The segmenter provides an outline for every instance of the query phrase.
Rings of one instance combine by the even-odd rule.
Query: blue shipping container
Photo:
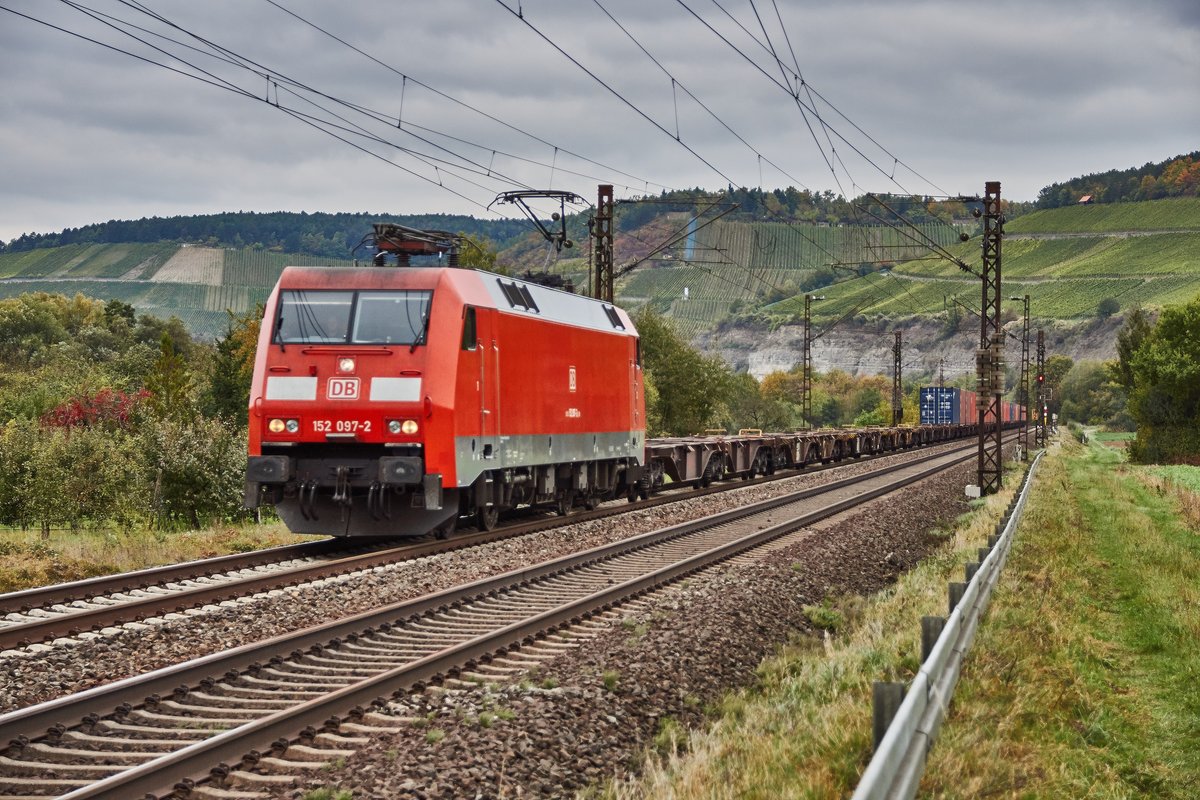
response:
[[[957,424],[961,422],[960,415],[960,390],[955,387],[921,387],[919,405],[920,425],[932,425]]]

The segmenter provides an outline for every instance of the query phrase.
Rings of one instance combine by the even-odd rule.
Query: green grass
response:
[[[1100,442],[1131,441],[1136,439],[1136,432],[1122,431],[1111,432],[1099,431],[1088,433],[1088,438]]]
[[[1174,465],[1172,466],[1159,466],[1148,468],[1149,472],[1171,482],[1195,492],[1200,492],[1200,467],[1185,465]]]
[[[313,537],[293,535],[280,523],[266,525],[222,526],[203,530],[174,533],[145,530],[133,531],[55,530],[46,541],[34,530],[0,529],[0,593],[201,558],[311,540]]]
[[[1181,519],[1172,498],[1143,485],[1137,468],[1121,466],[1122,454],[1097,443],[1085,448],[1070,440],[1068,453],[1049,459],[989,614],[966,667],[949,719],[930,757],[922,794],[940,798],[994,796],[1127,798],[1132,797],[1195,798],[1200,779],[1200,698],[1194,687],[1200,668],[1200,539]]]

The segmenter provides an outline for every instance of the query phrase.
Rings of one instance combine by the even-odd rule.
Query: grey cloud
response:
[[[1012,2],[993,15],[980,3],[781,0],[780,8],[805,79],[894,154],[949,191],[979,191],[983,179],[1001,179],[1009,197],[1032,200],[1040,186],[1084,172],[1132,166],[1195,148],[1200,116],[1195,79],[1200,73],[1200,17],[1193,2]],[[0,239],[120,216],[272,209],[479,212],[503,182],[472,175],[479,188],[387,148],[354,138],[370,151],[468,194],[469,203],[298,123],[279,111],[6,15],[0,31]],[[569,177],[565,169],[636,187],[640,182],[570,158],[569,149],[642,179],[670,186],[721,186],[724,180],[590,79],[492,0],[395,5],[377,0],[335,5],[311,0],[280,2],[396,68],[563,148],[560,152],[447,102],[261,2],[162,0],[153,7],[179,24],[318,89],[391,115],[416,123],[484,146],[475,150],[429,133],[430,139],[533,186],[553,184],[591,195],[596,180]],[[673,2],[601,1],[686,86],[769,159],[813,189],[834,188],[834,179],[793,101]],[[760,181],[759,159],[684,95],[591,3],[523,0],[525,16],[673,135],[678,112],[680,137],[739,185]],[[99,36],[103,29],[62,6],[24,0],[20,9]],[[858,187],[895,189],[845,143],[836,144]],[[687,0],[776,76],[779,71],[710,4]],[[193,54],[188,56],[256,95],[267,92],[267,83]],[[392,140],[438,157],[435,148],[343,110],[348,119]],[[824,107],[823,117],[887,169],[892,161]],[[96,0],[96,7],[125,16],[131,12],[110,0]],[[761,178],[769,186],[789,182],[766,165]],[[933,189],[909,175],[904,186],[921,193]],[[514,152],[542,166],[507,158],[491,150]],[[776,26],[769,29],[777,46],[787,49]],[[135,46],[106,31],[105,40]]]

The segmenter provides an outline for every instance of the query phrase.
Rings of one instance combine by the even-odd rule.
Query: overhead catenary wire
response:
[[[676,87],[687,95],[729,133],[756,155],[760,161],[764,161],[801,188],[808,188],[805,184],[768,158],[752,145],[691,91],[646,48],[599,0],[592,1],[626,36],[648,58],[671,80],[673,92]],[[678,113],[676,109],[676,137],[678,140]]]
[[[67,5],[101,23],[113,28],[161,54],[177,61],[196,71],[192,72],[157,60],[19,11],[7,6],[0,5],[0,9],[35,23],[123,55],[220,89],[231,92],[246,99],[266,104],[299,119],[297,115],[290,110],[271,102],[269,98],[247,90],[198,66],[174,53],[166,51],[89,13],[90,10],[80,4],[61,0]],[[402,165],[386,159],[327,130],[310,120],[303,120],[306,124],[362,151],[379,158],[389,165],[428,183],[438,186],[471,204],[487,210],[486,205],[445,185],[441,182]]]
[[[528,185],[494,167],[495,153],[500,150],[414,124],[407,126],[492,153],[492,162],[485,165],[410,130],[403,133],[444,154],[444,158],[397,143],[350,121],[311,97],[319,97],[353,110],[382,123],[389,118],[382,113],[323,92],[196,35],[139,3],[120,0],[121,4],[200,41],[209,49],[198,48],[162,33],[78,3],[63,0],[65,5],[175,62],[167,63],[7,7],[3,9],[30,21],[132,58],[272,106],[295,118],[304,117],[307,124],[360,151],[379,157],[367,147],[348,141],[348,137],[360,137],[406,154],[430,169],[434,175],[423,174],[386,158],[381,158],[385,163],[423,181],[439,187],[479,208],[487,210],[486,204],[453,188],[446,179],[461,181],[494,194],[500,184],[488,187],[461,174],[459,170],[473,172],[481,178],[524,186]],[[268,90],[265,97],[206,69],[180,53],[179,48],[215,59],[229,66],[245,70],[268,82]],[[287,109],[280,99],[281,88],[300,101],[310,104],[328,118],[317,117],[297,108]],[[134,31],[157,38],[170,45],[171,49],[156,45]],[[539,162],[513,153],[502,153],[535,165]],[[559,166],[559,170],[576,175],[575,171]],[[647,188],[650,182],[639,178]],[[336,136],[330,128],[341,131]],[[388,129],[395,130],[389,121]]]
[[[263,0],[284,13],[348,48],[381,67],[403,78],[405,82],[411,82],[457,105],[475,113],[512,131],[548,147],[612,173],[628,178],[641,184],[645,187],[651,185],[670,191],[671,187],[637,176],[575,152],[559,144],[553,143],[525,129],[504,120],[401,71],[286,7],[276,0]],[[631,189],[635,187],[622,184],[622,188]]]
[[[688,144],[677,138],[666,128],[650,116],[559,45],[530,21],[523,13],[510,7],[505,0],[495,0],[495,2],[515,17],[555,50],[590,77],[603,88],[662,133],[674,140],[681,146],[730,185],[734,185],[732,179]]]
[[[898,164],[926,184],[935,188],[944,195],[949,194],[897,156],[872,137],[806,81],[801,72],[793,49],[791,53],[795,64],[794,80],[797,88],[790,88],[766,73],[758,63],[705,20],[682,0],[677,0],[687,11],[751,65],[782,90],[799,102],[800,88],[804,89],[806,94],[814,95],[818,98],[893,161],[893,167]],[[782,62],[772,48],[762,42],[717,0],[710,0],[716,7],[774,60],[782,66]],[[888,176],[890,182],[902,189],[904,194],[912,194],[894,179],[894,170],[891,174],[860,152],[853,144],[834,129],[834,133],[883,175]],[[815,107],[815,101],[810,101],[810,107],[805,109],[817,118],[821,118]],[[786,38],[786,28],[776,6],[777,16]]]

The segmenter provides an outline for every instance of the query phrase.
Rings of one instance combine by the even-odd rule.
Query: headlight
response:
[[[418,423],[414,420],[404,420],[401,425],[401,429],[402,433],[410,435],[418,433]]]
[[[388,423],[388,432],[394,435],[401,433],[401,422],[398,420],[390,420]]]
[[[348,357],[343,357],[338,360],[337,368],[340,373],[352,373],[355,371],[356,363],[354,358]]]
[[[285,429],[285,422],[281,419],[271,419],[268,424],[268,430],[273,433],[282,433]]]
[[[288,419],[285,426],[288,433],[294,434],[298,432],[300,426],[298,420],[294,419]]]

